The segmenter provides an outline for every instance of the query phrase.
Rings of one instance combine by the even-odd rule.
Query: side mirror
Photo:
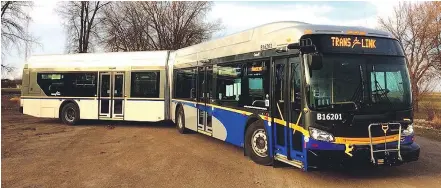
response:
[[[311,70],[316,70],[321,69],[323,65],[322,62],[322,56],[318,54],[307,54],[308,64]]]
[[[300,44],[298,43],[290,43],[292,44],[288,44],[287,48],[290,49],[300,49]]]
[[[303,52],[304,53],[311,53],[316,51],[316,47],[315,46],[310,38],[305,38],[307,39],[300,39],[299,43],[292,43],[287,45],[287,48],[290,49],[297,49]]]

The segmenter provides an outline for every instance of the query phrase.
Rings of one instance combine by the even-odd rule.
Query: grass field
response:
[[[416,135],[424,137],[435,140],[440,141],[441,141],[441,132],[440,130],[432,129],[416,128],[414,128],[415,132]]]
[[[413,118],[420,119],[427,119],[428,112],[427,111],[429,108],[434,109],[436,115],[441,116],[441,93],[432,93],[422,97],[422,98],[419,102],[419,112],[415,112],[415,117]]]

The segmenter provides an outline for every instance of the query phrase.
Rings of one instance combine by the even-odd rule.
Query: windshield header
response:
[[[341,35],[309,35],[302,37],[303,39],[310,38],[315,46],[316,46],[318,51],[322,53],[341,53],[362,54],[383,55],[404,56],[400,43],[395,39],[375,37],[363,36]]]

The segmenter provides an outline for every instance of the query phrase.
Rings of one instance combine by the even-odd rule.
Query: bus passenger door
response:
[[[123,119],[124,100],[125,96],[124,89],[124,73],[122,72],[117,72],[113,74],[113,87],[112,106],[112,118],[115,119]]]
[[[124,72],[106,72],[100,73],[99,96],[98,95],[99,102],[99,119],[123,119],[124,99],[125,96],[124,91]]]
[[[99,82],[99,97],[98,95],[99,103],[99,118],[110,118],[111,104],[111,74],[108,72],[104,73],[100,73]]]
[[[212,96],[210,96],[211,93],[213,73],[213,67],[211,66],[208,66],[204,67],[198,67],[198,75],[197,79],[198,85],[197,108],[198,110],[197,131],[210,136],[212,135],[212,122],[211,124],[212,116],[212,111],[210,106],[208,105]]]
[[[300,84],[298,79],[300,75],[300,59],[297,57],[285,57],[281,58],[274,58],[274,64],[272,73],[274,92],[272,102],[273,130],[275,148],[274,153],[280,155],[289,160],[293,160],[303,161],[302,148],[303,139],[301,133],[298,131],[294,131],[300,112],[300,89],[298,84]]]

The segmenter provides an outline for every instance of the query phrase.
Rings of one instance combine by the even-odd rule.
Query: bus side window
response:
[[[37,73],[37,83],[43,91],[47,96],[59,96],[82,97],[96,97],[97,81],[97,72],[80,72],[78,73]]]
[[[246,91],[243,92],[243,97],[248,100],[243,101],[242,106],[253,106],[265,108],[265,95],[268,94],[269,89],[268,88],[269,84],[266,84],[268,79],[269,61],[259,61],[247,63],[246,76],[246,80],[244,80],[243,87],[247,86]]]
[[[242,93],[243,89],[242,82],[242,63],[236,63],[234,64],[222,64],[217,66],[216,74],[216,90],[217,94],[215,96],[219,104],[227,106],[236,107],[240,106],[240,101],[242,98]]]
[[[160,72],[158,71],[148,71],[146,72],[132,72],[131,75],[131,92],[130,97],[145,98],[158,98],[159,96],[159,92]]]
[[[193,68],[189,69],[183,69],[175,70],[175,74],[176,76],[175,83],[176,81],[174,92],[175,90],[175,98],[179,99],[194,100],[196,97],[196,68]]]

